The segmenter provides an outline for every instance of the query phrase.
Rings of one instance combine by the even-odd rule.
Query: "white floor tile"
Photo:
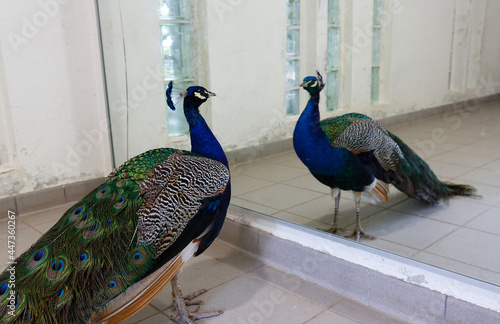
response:
[[[366,233],[381,239],[419,250],[424,248],[435,242],[444,236],[459,228],[457,226],[421,217],[390,210],[385,210],[370,216],[362,221],[362,227]],[[350,230],[354,230],[351,225]]]
[[[500,236],[480,231],[467,228],[460,228],[449,235],[441,239],[426,249],[427,252],[449,258],[460,262],[489,270],[489,271],[498,272],[500,268],[500,258],[492,256],[498,255],[498,248],[500,245]]]

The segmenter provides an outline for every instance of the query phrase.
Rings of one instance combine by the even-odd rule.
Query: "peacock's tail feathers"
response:
[[[180,151],[172,149],[158,149],[146,152],[130,160],[110,174],[104,183],[91,192],[67,211],[56,224],[25,252],[15,260],[14,264],[0,275],[0,323],[30,322],[53,323],[61,322],[76,323],[86,322],[93,314],[98,312],[111,300],[139,280],[152,269],[157,250],[151,245],[138,245],[136,232],[138,221],[137,212],[144,198],[139,185],[148,175],[154,167],[170,156]],[[182,153],[192,155],[190,151]]]
[[[446,182],[442,183],[451,191],[451,195],[454,196],[465,196],[476,197],[480,197],[480,196],[476,194],[477,190],[477,189],[469,185],[461,184],[455,184]]]
[[[409,147],[400,139],[392,133],[389,133],[391,137],[399,146],[406,160],[399,164],[399,172],[404,177],[392,175],[392,183],[400,190],[404,192],[409,196],[425,203],[433,204],[437,203],[441,200],[445,201],[452,197],[457,195],[468,196],[474,196],[476,189],[468,185],[460,185],[441,182],[425,161],[422,159]]]

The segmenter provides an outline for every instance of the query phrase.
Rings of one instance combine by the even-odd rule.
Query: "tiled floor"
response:
[[[183,269],[180,275],[180,283],[185,294],[204,288],[209,290],[199,298],[205,302],[200,311],[223,310],[224,314],[213,318],[197,321],[197,323],[237,324],[250,323],[343,323],[347,324],[362,323],[404,323],[376,310],[346,298],[323,288],[268,266],[219,242],[215,242],[205,253],[190,260]],[[16,240],[16,251],[18,256],[33,243],[58,220],[63,213],[71,204],[59,208],[17,217]],[[161,294],[139,313],[124,323],[174,323],[168,317],[172,301],[170,285],[166,287]],[[6,246],[7,232],[7,225],[5,221],[0,223],[0,246]],[[7,255],[7,248],[0,250],[6,253],[0,254],[0,271],[6,268]]]
[[[376,240],[362,240],[361,243],[500,285],[500,259],[497,254],[500,243],[500,102],[484,104],[478,109],[460,113],[449,113],[429,119],[388,128],[418,152],[428,163],[441,180],[470,184],[476,187],[482,199],[460,197],[452,199],[448,204],[442,203],[436,206],[426,206],[418,203],[391,187],[391,196],[389,202],[376,204],[364,203],[361,209],[362,225],[366,233],[376,236]],[[314,228],[330,228],[333,217],[334,203],[330,196],[330,190],[312,177],[294,153],[290,151],[232,167],[233,195],[232,204]],[[340,208],[340,224],[349,234],[354,227],[355,206],[350,193],[343,191]]]

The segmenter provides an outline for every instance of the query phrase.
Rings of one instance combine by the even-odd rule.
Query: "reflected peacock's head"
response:
[[[187,89],[186,90],[184,96],[187,97],[193,96],[192,97],[203,102],[205,102],[209,97],[216,96],[216,94],[212,92],[209,91],[203,87],[199,86],[192,86]]]
[[[193,102],[195,107],[197,107],[206,101],[210,97],[216,96],[216,94],[208,90],[201,86],[192,86],[185,89],[178,89],[173,86],[173,82],[170,81],[166,90],[167,102],[168,106],[173,110],[175,110],[177,105],[182,101],[188,98]]]
[[[322,78],[321,74],[317,71],[317,77],[313,76],[309,76],[304,78],[302,83],[299,85],[302,87],[307,91],[308,91],[310,95],[317,95],[323,89],[325,85]]]

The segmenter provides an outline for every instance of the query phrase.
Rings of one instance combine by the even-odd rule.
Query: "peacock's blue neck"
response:
[[[199,105],[195,104],[186,98],[184,102],[184,112],[189,125],[191,142],[191,151],[193,152],[220,162],[229,168],[226,156],[220,144],[201,115],[198,109]]]
[[[338,166],[343,163],[344,151],[332,146],[327,135],[322,129],[320,123],[319,102],[320,98],[319,94],[312,95],[305,108],[298,120],[294,131],[293,140],[294,148],[298,156],[301,160],[312,172],[333,174],[339,171]]]

